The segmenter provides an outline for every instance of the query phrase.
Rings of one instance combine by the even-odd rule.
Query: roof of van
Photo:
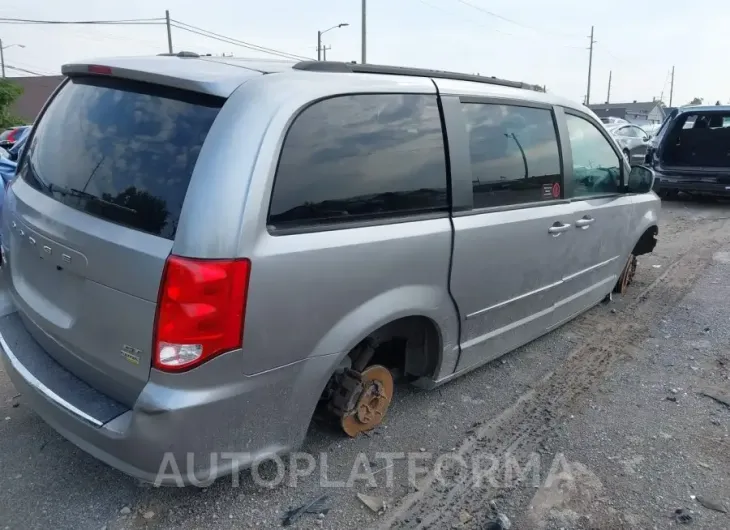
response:
[[[685,106],[679,108],[679,113],[685,113],[708,112],[730,112],[730,105],[695,105],[691,106]]]
[[[450,93],[464,89],[466,94],[530,100],[573,108],[590,113],[589,109],[581,104],[544,92],[539,86],[489,77],[430,70],[372,65],[356,65],[352,63],[304,61],[202,56],[188,51],[172,55],[164,54],[155,56],[102,58],[67,64],[62,67],[63,75],[95,74],[108,75],[195,91],[227,98],[244,82],[258,76],[286,72],[326,72],[353,75],[381,74],[392,75],[396,83],[399,75],[426,78],[439,78],[439,87],[448,87]]]

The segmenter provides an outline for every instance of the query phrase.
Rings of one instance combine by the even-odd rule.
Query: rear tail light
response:
[[[155,324],[155,336],[153,346],[153,364],[156,369],[171,372],[177,372],[190,369],[218,355],[241,347],[248,285],[251,268],[249,259],[223,260],[206,260],[170,256],[166,262],[160,289]]]

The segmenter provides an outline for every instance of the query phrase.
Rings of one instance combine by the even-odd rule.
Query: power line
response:
[[[503,16],[474,4],[466,0],[456,0],[457,2],[493,17],[509,23],[535,31],[540,32],[552,33],[559,36],[572,39],[578,37],[578,35],[567,34],[544,29],[528,25],[512,19]]]
[[[28,68],[37,71],[40,75],[49,76],[56,75],[60,75],[60,72],[54,74],[49,72],[45,69],[40,69],[35,67],[34,65],[18,61],[14,58],[13,63],[16,67],[24,68]]]
[[[131,19],[109,20],[75,20],[69,21],[38,19],[31,19],[0,17],[0,24],[20,24],[43,25],[166,25],[166,18],[161,18]],[[174,20],[172,26],[185,31],[193,33],[212,39],[246,48],[255,51],[295,60],[311,60],[311,58],[285,52],[243,41],[188,24],[178,20]]]
[[[12,66],[7,64],[4,64],[5,68],[8,69],[26,73],[38,76],[44,76],[44,74],[29,70]]]
[[[163,24],[164,18],[138,19],[106,20],[67,21],[12,18],[0,17],[0,23],[15,24],[38,24],[61,25],[124,25],[128,24],[132,25]]]
[[[287,58],[301,60],[311,60],[311,58],[297,55],[282,51],[261,46],[217,33],[173,19],[174,26],[180,29],[205,36],[209,38],[236,45],[256,51],[272,54]]]
[[[251,50],[278,56],[289,59],[302,60],[312,60],[311,58],[297,55],[257,45],[220,34],[173,19],[171,21],[173,27],[209,38],[246,48]]]
[[[452,16],[457,17],[462,20],[468,21],[478,27],[486,29],[500,34],[517,38],[524,38],[523,36],[512,33],[490,26],[475,21],[472,17],[464,16],[459,13],[445,9],[444,8],[433,4],[425,0],[417,0],[422,4],[433,9]],[[557,43],[550,43],[557,47],[583,50],[583,47],[566,45]],[[478,6],[473,6],[478,8]]]
[[[445,9],[441,7],[430,3],[425,0],[417,0],[421,3],[431,8],[444,13],[451,15],[462,17],[451,11]],[[516,36],[516,35],[494,28],[485,26],[485,25],[474,21],[471,17],[466,19],[480,27],[488,29],[492,31],[506,35],[512,36]]]

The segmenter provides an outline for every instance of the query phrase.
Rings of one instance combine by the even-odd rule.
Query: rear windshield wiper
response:
[[[109,201],[103,199],[97,196],[84,191],[73,188],[64,188],[53,184],[49,184],[48,188],[51,193],[57,193],[61,195],[70,196],[87,200],[89,201],[106,205],[134,214],[138,213],[138,211],[134,209]]]

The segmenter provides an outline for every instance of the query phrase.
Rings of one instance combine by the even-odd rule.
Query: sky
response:
[[[591,103],[606,102],[609,75],[612,71],[611,102],[644,101],[661,98],[669,104],[671,69],[675,67],[674,105],[685,104],[697,96],[707,103],[730,103],[730,69],[716,67],[729,42],[730,1],[724,0],[695,0],[690,3],[668,0],[367,0],[367,62],[430,68],[494,76],[546,86],[548,91],[582,102],[587,91],[590,30],[595,26]],[[179,0],[126,0],[122,2],[91,0],[20,0],[0,3],[0,18],[63,20],[105,20],[163,18],[168,8],[172,19],[225,36],[299,56],[316,58],[317,33],[344,22],[350,25],[327,32],[323,38],[329,60],[361,60],[361,0],[270,0],[262,1],[207,0],[194,2]],[[4,44],[6,65],[46,74],[58,74],[63,63],[104,56],[149,55],[168,51],[165,25],[83,26],[18,25],[0,22],[0,38]],[[173,27],[172,36],[174,49],[246,57],[268,57],[264,54]],[[698,23],[693,14],[709,14]],[[6,75],[25,75],[9,68]]]

